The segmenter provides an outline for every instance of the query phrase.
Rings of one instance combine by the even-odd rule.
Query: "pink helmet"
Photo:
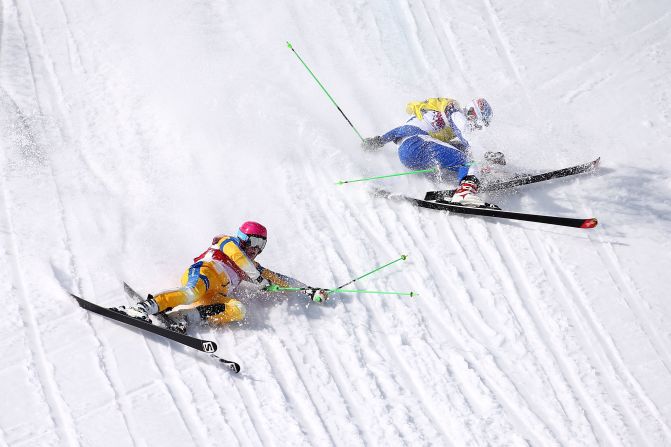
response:
[[[258,222],[248,221],[242,224],[238,230],[237,237],[245,244],[251,247],[259,248],[259,252],[263,250],[265,246],[267,238],[267,228]]]

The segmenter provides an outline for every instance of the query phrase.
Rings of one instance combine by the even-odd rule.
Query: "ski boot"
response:
[[[485,202],[477,195],[480,183],[476,176],[470,175],[466,175],[461,181],[458,187],[454,193],[449,203],[460,206],[464,206],[482,208],[488,208],[499,209],[496,205],[492,205]]]
[[[159,309],[157,304],[152,295],[149,295],[147,299],[134,305],[128,306],[122,306],[110,308],[112,310],[146,322],[151,323],[149,316],[157,313]]]
[[[506,165],[506,161],[503,153],[501,152],[497,152],[487,151],[484,155],[484,160],[489,163],[504,166]]]
[[[188,326],[187,319],[176,312],[169,314],[162,312],[154,315],[165,328],[178,333],[182,334],[186,334]]]

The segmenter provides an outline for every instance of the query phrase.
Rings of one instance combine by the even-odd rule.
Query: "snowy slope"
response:
[[[2,0],[0,40],[0,225],[3,314],[0,325],[0,446],[239,445],[671,445],[671,308],[665,281],[671,268],[671,155],[671,6],[667,2],[618,0],[549,2],[451,1],[256,2],[163,0]],[[400,123],[406,102],[440,94],[465,100],[481,94],[492,102],[497,120],[473,141],[482,148],[505,151],[511,164],[528,169],[557,168],[602,156],[602,169],[595,175],[529,187],[494,199],[505,209],[600,218],[599,228],[588,231],[447,215],[370,198],[363,184],[334,186],[335,180],[402,171],[391,144],[379,154],[362,154],[357,137],[285,45],[289,40],[364,135],[376,135]],[[105,306],[123,303],[122,280],[147,293],[176,286],[182,271],[216,234],[233,230],[246,218],[264,222],[272,233],[261,263],[313,285],[333,286],[406,253],[409,260],[361,283],[367,289],[416,291],[418,298],[341,294],[321,308],[295,296],[274,300],[247,298],[248,319],[244,324],[199,332],[218,341],[221,355],[240,361],[244,371],[237,377],[191,351],[86,314],[67,295],[71,290]],[[387,187],[416,194],[439,187],[428,179],[407,177],[381,182]]]

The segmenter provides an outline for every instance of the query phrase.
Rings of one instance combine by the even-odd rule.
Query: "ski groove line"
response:
[[[280,334],[276,333],[279,342],[284,349],[294,371],[305,391],[310,403],[319,419],[321,423],[322,428],[332,445],[337,445],[336,439],[343,433],[332,433],[332,430],[327,422],[324,418],[316,401],[314,396],[321,394],[311,386],[311,381],[306,380],[304,371],[297,362],[296,355],[282,340]],[[303,336],[303,333],[293,335],[295,331],[293,325],[289,325],[288,329],[291,335],[291,339],[298,339]],[[331,414],[328,410],[324,413]]]
[[[638,437],[649,445],[653,445],[640,426],[638,416],[632,413],[632,407],[628,401],[632,400],[635,394],[637,399],[645,404],[663,428],[664,422],[656,408],[649,400],[632,374],[627,368],[611,338],[596,318],[593,311],[589,307],[587,297],[579,286],[575,277],[569,272],[558,259],[556,255],[549,251],[548,256],[553,263],[558,277],[558,284],[563,289],[565,297],[570,300],[571,295],[576,297],[574,313],[582,315],[592,335],[589,339],[598,341],[598,345],[608,362],[601,368],[607,371],[600,375],[607,378],[612,377],[617,379],[616,384],[626,388],[627,392],[633,395],[629,398],[624,398],[616,388],[611,386],[610,395],[619,400],[622,408],[620,413],[624,413],[628,420],[624,428],[630,430],[639,429]],[[668,427],[666,429],[668,437]],[[640,445],[640,440],[636,443]]]
[[[28,45],[27,36],[24,25],[21,22],[22,13],[18,5],[14,1],[17,12],[18,25],[23,37],[24,47],[26,51],[35,97],[35,104],[41,116],[43,113],[43,104],[40,99],[40,95],[35,74],[35,66],[32,55],[28,50]],[[54,185],[57,200],[56,201],[57,209],[59,213],[62,226],[65,233],[65,246],[69,249],[72,245],[66,222],[64,218],[65,214],[62,197],[55,175],[52,164],[50,162],[47,167],[50,178]],[[99,356],[99,365],[113,393],[119,398],[120,394],[109,374],[103,361]],[[136,446],[137,444],[126,415],[127,411],[122,411],[122,407],[117,403],[116,408],[120,413],[129,437]],[[70,444],[74,444],[73,439],[77,438],[75,424],[71,414],[69,415],[70,425],[66,426],[69,432],[67,436],[71,439]],[[103,345],[95,330],[88,319],[87,321],[93,332],[97,343],[101,348]],[[69,250],[69,259],[71,271],[76,272],[73,255]],[[36,25],[34,18],[30,9],[30,5],[27,3],[29,20],[35,28]],[[40,53],[49,58],[44,52],[44,46],[38,39],[38,44],[40,47]],[[46,129],[42,130],[46,135]],[[66,405],[64,401],[62,405]]]
[[[573,279],[566,269],[565,265],[548,248],[551,242],[542,242],[534,235],[529,235],[529,240],[546,272],[549,282],[553,285],[553,289],[564,297],[568,310],[573,316],[573,327],[578,331],[583,333],[583,339],[597,340],[596,347],[593,342],[589,351],[581,349],[580,354],[584,356],[587,363],[581,365],[580,359],[572,358],[576,369],[600,370],[607,383],[599,381],[599,385],[606,388],[610,388],[609,396],[619,401],[623,411],[617,413],[624,418],[628,418],[630,423],[637,419],[632,415],[628,404],[622,400],[622,396],[611,383],[610,377],[615,376],[621,385],[620,375],[613,363],[612,353],[605,349],[604,335],[584,303],[579,301],[584,299]],[[608,432],[614,436],[615,428],[604,419],[606,418],[599,409],[604,407],[607,402],[599,401],[593,405],[590,411],[603,420],[603,424],[609,428]],[[595,349],[600,349],[607,362],[603,363]],[[620,419],[623,429],[628,430],[629,424]],[[618,443],[624,441],[622,433],[618,431]],[[587,389],[594,390],[594,384]],[[593,397],[591,401],[598,400]],[[584,378],[587,374],[581,374]],[[578,297],[574,301],[573,297]]]
[[[238,419],[238,423],[233,432],[237,430],[241,432],[236,434],[237,439],[248,442],[255,437],[255,445],[265,445],[262,436],[255,424],[254,416],[255,410],[251,408],[252,402],[246,398],[246,389],[241,389],[247,379],[245,379],[247,367],[241,374],[242,380],[234,380],[229,373],[227,377],[222,376],[219,369],[216,368],[212,369],[206,369],[201,371],[206,381],[207,388],[213,395],[216,403],[224,415],[228,420],[232,416]],[[229,394],[223,396],[219,390],[228,389],[236,392],[236,401],[241,403],[241,407],[245,412],[240,411],[239,407],[230,412],[226,410],[233,400]],[[231,333],[231,337],[235,340],[235,336]],[[238,345],[234,342],[229,345]],[[215,386],[223,383],[223,386]]]
[[[597,442],[600,438],[610,439],[610,444],[617,443],[617,439],[613,439],[610,429],[594,406],[588,392],[584,388],[582,380],[576,376],[572,366],[567,363],[565,357],[559,352],[553,337],[542,325],[542,319],[534,305],[533,286],[524,278],[523,269],[510,247],[510,243],[507,236],[503,234],[500,228],[496,228],[497,233],[497,239],[501,244],[508,261],[506,265],[512,266],[508,270],[520,285],[518,298],[522,309],[526,314],[540,344],[545,347],[550,358],[558,368],[559,375],[557,380],[567,388],[571,393],[569,402],[573,405],[577,405],[580,410],[585,411],[582,415],[586,423],[586,427]],[[543,263],[542,259],[538,259],[541,264],[545,279],[548,279],[547,265]],[[521,230],[532,248],[533,244],[528,233],[531,230]],[[573,434],[583,438],[586,433],[573,432]]]
[[[188,401],[194,401],[194,395],[181,373],[181,368],[176,367],[175,354],[179,353],[192,358],[193,362],[193,368],[197,370],[205,381],[207,381],[200,366],[202,360],[197,358],[195,353],[189,352],[180,344],[158,336],[153,337],[143,336],[143,342],[152,358],[154,364],[163,379],[163,383],[172,400],[176,412],[180,415],[187,431],[192,438],[198,441],[197,445],[209,445],[209,425],[202,422],[212,415],[201,418],[197,407],[190,406]],[[125,292],[121,292],[134,303],[143,296],[129,286],[130,290],[135,293],[136,297],[132,297]],[[190,398],[179,391],[179,385],[183,385],[183,387],[191,392]],[[168,346],[169,351],[162,356],[160,352],[162,345]],[[150,343],[147,338],[155,338],[162,343]],[[230,426],[226,424],[237,440],[240,445],[240,440]],[[221,412],[221,408],[217,406],[220,411],[223,421],[227,420]],[[191,430],[198,430],[195,436]]]
[[[401,381],[396,380],[397,386],[407,388],[402,384],[408,384],[412,393],[417,396],[423,396],[422,389],[415,381],[414,376],[408,371],[402,358],[403,358],[387,340],[383,337],[382,344],[385,348],[384,352],[388,353],[396,365],[403,378]],[[369,220],[376,217],[371,213],[365,216],[358,213],[351,213],[352,219],[358,228],[364,230],[363,233],[359,229],[359,238],[362,242],[367,240],[376,239],[378,236],[368,230]],[[445,430],[445,428],[435,411],[424,403],[430,400],[427,395],[418,400],[422,405],[422,411],[432,422],[435,430],[437,428],[444,441],[450,439]],[[371,321],[380,329],[385,326],[380,323],[376,308],[364,303],[364,306],[373,317]],[[376,383],[375,388],[380,389],[379,380],[375,374],[371,374]],[[332,223],[328,222],[332,228],[336,235],[339,228],[334,228]],[[365,356],[358,350],[360,356],[365,363]],[[323,209],[323,212],[328,212],[328,209]],[[381,246],[385,245],[383,241],[379,245]],[[350,235],[357,233],[350,231]],[[372,340],[375,345],[379,345]],[[362,220],[367,217],[366,221]],[[347,203],[343,204],[347,207]]]
[[[244,404],[248,419],[254,434],[258,438],[260,445],[267,446],[272,446],[276,444],[268,429],[258,400],[256,391],[248,378],[243,377],[243,380],[235,381],[235,387],[238,391],[240,396],[240,401]],[[258,336],[254,346],[259,346]]]
[[[203,419],[199,418],[197,410],[188,404],[188,400],[183,397],[181,392],[177,388],[173,382],[181,382],[185,388],[189,388],[184,383],[178,368],[176,368],[172,352],[177,344],[169,340],[164,340],[170,352],[165,355],[170,356],[172,365],[164,365],[163,361],[155,351],[160,349],[160,344],[150,347],[146,337],[143,337],[143,343],[148,350],[154,364],[162,379],[162,385],[172,401],[175,410],[181,419],[187,432],[192,439],[198,446],[208,445],[207,439],[208,439],[206,428],[202,422]]]
[[[283,353],[275,353],[279,348],[270,346],[270,341],[262,338],[262,343],[266,352],[273,361],[269,362],[273,375],[279,386],[288,406],[295,409],[301,422],[298,426],[311,445],[325,445],[326,439],[331,445],[335,445],[334,439],[326,429],[324,424],[324,420],[308,391],[289,352],[287,352],[285,348]],[[287,368],[283,368],[281,364],[285,364],[290,363],[294,374],[305,392],[305,395],[311,404],[313,413],[317,416],[320,424],[316,424],[306,413],[301,404],[302,400],[296,400],[292,399],[292,394],[294,394],[296,389],[296,382],[287,377],[285,372]],[[282,343],[277,341],[279,338],[276,333],[272,341],[276,343]],[[286,359],[280,362],[280,358]],[[321,430],[322,434],[318,434]]]
[[[348,403],[348,407],[355,413],[356,426],[363,420],[357,409],[359,400],[354,397],[357,391],[345,385],[347,381],[341,378],[339,374],[331,374],[342,395]],[[336,356],[330,353],[330,349],[324,347],[319,341],[320,349],[324,354],[323,356],[331,366],[328,368],[332,371],[347,371],[346,365],[342,365],[341,360]],[[355,222],[360,222],[361,218],[357,217],[357,213],[353,213],[347,202],[343,200],[340,204],[348,216],[352,218]],[[366,379],[369,385],[369,389],[381,391],[378,378],[370,374]],[[333,204],[323,204],[316,205],[321,208],[321,215],[327,215],[333,212]],[[341,233],[342,228],[336,227],[333,220],[328,220],[323,224],[331,228],[332,234],[337,234]],[[319,173],[315,170],[306,175],[306,179],[317,181],[322,177],[318,177]],[[371,440],[367,438],[368,434],[362,427],[358,427],[359,431],[364,434],[364,439],[367,439],[366,444],[371,444]],[[365,365],[364,356],[359,348],[355,352]],[[367,239],[363,233],[357,236],[362,242]],[[358,224],[358,228],[366,228],[366,225]],[[335,367],[332,362],[338,362],[339,366]],[[396,425],[392,424],[394,430],[399,430]],[[398,387],[404,386],[397,382]],[[348,232],[351,234],[358,234],[355,232]],[[314,329],[312,322],[310,326]],[[320,233],[324,233],[323,228]],[[344,252],[347,252],[344,246]]]
[[[556,437],[567,431],[566,426],[572,426],[573,422],[567,412],[566,408],[567,402],[562,401],[556,387],[564,386],[570,389],[563,376],[552,376],[548,370],[547,363],[558,364],[553,359],[552,353],[546,345],[535,329],[529,331],[529,324],[534,324],[525,307],[518,283],[519,279],[510,271],[505,259],[511,255],[505,250],[498,247],[496,234],[488,229],[488,233],[491,245],[487,244],[481,245],[477,243],[479,251],[490,254],[485,258],[490,271],[496,272],[498,276],[498,281],[503,289],[504,302],[510,319],[514,323],[515,337],[521,339],[524,347],[531,355],[531,365],[538,374],[539,379],[556,404],[557,405],[548,409],[553,412],[552,416],[547,414],[548,408],[539,408],[535,411],[540,414],[546,413],[550,420],[545,420],[546,424],[555,426],[554,433]],[[561,418],[561,426],[553,420],[557,417]],[[493,262],[498,254],[498,262]],[[517,298],[516,303],[512,298]]]
[[[455,380],[455,386],[459,392],[461,398],[468,406],[471,415],[466,415],[459,409],[463,408],[457,405],[453,401],[449,401],[449,404],[453,406],[457,412],[463,413],[461,414],[465,421],[470,419],[469,423],[462,425],[470,427],[474,423],[472,422],[480,423],[480,416],[474,412],[470,401],[466,394],[466,389],[462,388],[462,384],[457,380]],[[415,221],[418,217],[415,215],[408,217],[407,215],[403,215],[399,222],[407,234],[400,236],[406,236],[409,240],[415,244],[421,243],[416,241],[413,242],[409,228],[415,227],[418,225]],[[478,435],[476,434],[476,430],[472,428],[469,433],[471,441],[478,439]],[[447,439],[450,439],[454,436],[448,436],[447,432],[443,428],[443,436],[447,436]],[[433,339],[439,339],[436,334],[432,334]],[[418,264],[422,260],[421,255],[417,260]],[[427,250],[421,250],[420,253],[427,253]],[[399,233],[397,229],[396,238],[399,238]],[[427,271],[431,271],[433,270],[425,266]],[[421,308],[419,311],[423,318],[424,318]],[[424,398],[423,401],[431,401],[428,398]],[[434,411],[427,407],[425,411]],[[431,314],[429,319],[433,319],[433,314]],[[436,310],[436,314],[440,314],[440,311]],[[431,306],[429,302],[426,306]],[[447,358],[448,364],[451,363]],[[478,433],[483,430],[477,430]],[[408,222],[403,222],[404,219]],[[440,263],[435,264],[440,266]]]
[[[505,371],[499,367],[497,367],[502,379],[508,382],[518,395],[515,396],[519,402],[516,405],[510,404],[510,408],[513,413],[511,416],[527,422],[523,423],[522,426],[528,426],[528,421],[536,419],[537,423],[533,428],[529,427],[530,432],[535,433],[539,438],[543,432],[544,437],[549,437],[558,444],[557,435],[548,423],[542,420],[535,414],[538,412],[531,409],[531,405],[522,393],[519,393],[518,388]],[[474,263],[473,257],[468,255],[469,252],[484,253],[484,247],[479,243],[479,239],[475,237],[458,237],[454,227],[458,223],[450,221],[447,222],[447,227],[454,246],[458,247],[461,253],[460,259],[467,259],[467,264],[460,263],[459,266],[464,265],[470,268],[460,270],[460,274],[471,278],[471,283],[476,291],[480,286],[480,282],[477,278],[477,269]],[[485,257],[481,260],[486,264],[485,269],[488,271],[495,271],[495,266],[491,265]],[[526,410],[524,415],[517,415],[520,400],[524,403]],[[520,322],[515,319],[513,310],[506,301],[508,311],[512,319],[518,324]],[[484,222],[478,222],[474,224],[486,229],[489,233],[489,225]],[[468,284],[464,283],[464,292],[471,296],[468,288]],[[463,329],[468,333],[467,325],[463,323]],[[465,246],[470,241],[475,247]],[[499,394],[502,399],[506,400],[505,394]],[[479,315],[478,320],[483,319],[485,316]],[[487,323],[486,327],[493,331]],[[485,339],[490,338],[485,333]],[[537,364],[536,367],[542,370]],[[469,249],[474,247],[474,251]],[[494,379],[492,383],[497,383]],[[471,307],[475,306],[471,303]]]
[[[489,23],[489,27],[495,31],[491,34],[495,37],[495,43],[502,51],[504,60],[510,70],[513,74],[520,88],[523,92],[527,103],[533,107],[533,102],[527,89],[526,84],[523,80],[517,64],[515,62],[512,53],[512,49],[510,44],[505,37],[502,29],[501,28],[497,14],[491,0],[482,0],[486,10],[485,21]]]
[[[186,423],[184,420],[184,410],[177,403],[174,395],[171,389],[167,386],[166,390],[171,397],[176,410],[180,415],[183,418],[184,426],[192,439],[198,439],[190,430],[191,424]],[[55,67],[52,61],[52,67],[53,71],[48,71],[51,75],[50,78],[54,83],[56,94],[62,98],[64,94],[62,87],[58,81],[58,77],[55,71]],[[101,358],[99,365],[107,377],[109,383],[112,387],[113,391],[119,399],[121,395],[110,376],[108,370]],[[59,196],[60,200],[59,200],[61,215],[63,215],[63,210],[62,199],[60,194],[53,167],[50,166],[51,178],[53,179],[56,186],[57,195]],[[136,442],[133,435],[133,431],[130,428],[126,415],[128,412],[127,408],[121,413],[130,436],[133,440],[134,444]],[[100,346],[104,346],[93,327],[91,326]],[[31,11],[28,12],[32,20],[33,27],[37,27],[37,25]],[[82,61],[81,60],[75,41],[75,49],[77,52],[78,61]],[[42,52],[44,53],[45,46],[41,41]],[[67,226],[65,226],[65,221],[63,221],[64,227],[67,233]],[[63,9],[63,13],[66,18],[68,17]],[[149,351],[149,349],[145,340],[145,345]],[[67,115],[62,113],[63,117]],[[187,420],[189,418],[187,414],[186,416]],[[43,36],[41,40],[45,40]],[[63,8],[62,3],[60,8]],[[42,36],[41,31],[39,36]],[[62,99],[60,104],[63,104]],[[36,89],[36,83],[34,83]],[[72,244],[68,244],[69,247]],[[124,401],[120,399],[122,403]]]
[[[473,343],[477,343],[476,349],[479,351],[486,350],[486,357],[490,366],[489,368],[481,368],[482,357],[478,355],[477,359],[468,346],[464,346],[462,355],[472,366],[478,374],[480,379],[501,407],[517,423],[516,430],[527,425],[528,429],[527,436],[537,438],[532,441],[532,445],[542,444],[542,439],[550,437],[555,444],[559,442],[552,431],[531,409],[528,401],[498,364],[489,350],[479,343],[469,329],[484,325],[486,332],[480,331],[480,338],[486,340],[496,333],[484,320],[484,316],[480,314],[474,314],[471,308],[475,308],[470,290],[477,290],[479,283],[475,276],[476,269],[471,258],[466,253],[465,248],[456,236],[451,223],[446,225],[452,244],[461,251],[457,256],[467,261],[459,263],[459,267],[465,267],[457,271],[459,275],[464,277],[463,289],[455,291],[457,296],[464,294],[470,298],[468,305],[469,310],[463,313],[471,324],[461,318],[462,313],[455,310],[454,315],[449,310],[451,306],[446,304],[443,306],[454,321],[460,325],[445,325],[434,316],[439,314],[439,309],[435,308],[430,300],[426,307],[435,309],[428,313],[429,318],[442,328],[440,332],[447,333],[454,327],[459,333],[453,338],[460,341],[469,340]],[[513,390],[513,396],[509,397],[503,386]],[[439,260],[432,259],[430,265],[439,265]],[[431,250],[422,250],[422,253],[429,253],[433,258]],[[456,300],[455,304],[460,304],[460,300]]]
[[[74,420],[59,390],[58,385],[50,372],[50,364],[41,339],[37,320],[27,296],[26,283],[18,259],[19,252],[17,243],[14,237],[11,237],[9,246],[12,253],[14,276],[17,280],[17,287],[20,300],[20,311],[26,324],[26,330],[31,347],[31,356],[37,369],[37,373],[56,429],[60,433],[59,437],[64,440],[70,445],[77,445],[77,438]],[[28,48],[27,37],[21,19],[22,14],[18,5],[13,1],[16,12],[18,30],[22,33],[23,47],[26,53],[37,105],[41,112],[34,69],[34,64]],[[9,234],[14,234],[13,225],[11,219],[11,212],[9,208],[10,198],[3,178],[3,193],[5,205],[4,212],[6,216]],[[20,112],[17,105],[16,110]]]
[[[282,426],[282,433],[287,432],[291,429],[307,438],[306,434],[302,429],[299,420],[303,415],[298,410],[298,415],[289,399],[289,395],[282,383],[276,374],[277,370],[271,360],[275,357],[269,350],[268,344],[264,342],[263,338],[257,334],[257,347],[260,347],[261,358],[265,364],[268,376],[271,380],[269,385],[273,388],[272,392],[275,392],[282,397],[280,410],[271,412],[265,419],[268,426],[268,430],[272,432],[274,427]],[[255,395],[267,396],[271,394],[271,390],[259,390],[255,387]],[[287,415],[280,422],[276,416],[276,412]],[[282,439],[276,435],[272,440],[276,443],[282,443]],[[280,399],[272,399],[276,402]],[[263,412],[259,409],[262,414]]]
[[[640,303],[646,302],[645,298],[639,293],[632,278],[624,269],[611,244],[602,240],[596,244],[602,258],[614,269],[615,275],[611,275],[618,287],[622,292],[623,299],[638,321],[644,322],[648,319],[645,311],[642,307]],[[671,374],[671,352],[658,332],[654,330],[650,331],[647,325],[641,324],[642,329],[651,343],[658,357],[664,366],[667,372]]]

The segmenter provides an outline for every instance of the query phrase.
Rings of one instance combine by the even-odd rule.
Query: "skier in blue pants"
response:
[[[398,154],[401,162],[407,167],[414,170],[427,169],[438,167],[456,172],[460,184],[452,198],[452,203],[465,206],[485,206],[484,201],[477,196],[479,184],[476,165],[471,163],[470,146],[464,136],[465,132],[479,129],[490,124],[493,114],[491,107],[484,98],[475,99],[465,108],[461,108],[455,100],[447,98],[430,98],[425,101],[409,103],[406,110],[412,117],[404,124],[391,130],[383,135],[365,139],[363,145],[365,150],[375,150],[392,141],[399,145]],[[486,158],[495,163],[505,164],[502,153],[486,153]]]

